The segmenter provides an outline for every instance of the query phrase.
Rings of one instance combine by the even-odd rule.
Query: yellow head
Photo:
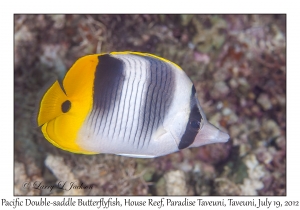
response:
[[[48,88],[40,100],[36,119],[38,126],[41,127],[43,134],[48,141],[54,145],[64,150],[76,153],[91,154],[95,154],[91,152],[83,150],[76,142],[77,138],[77,134],[92,108],[93,100],[93,89],[94,75],[98,62],[98,55],[88,55],[77,60],[67,73],[61,86],[57,80]]]

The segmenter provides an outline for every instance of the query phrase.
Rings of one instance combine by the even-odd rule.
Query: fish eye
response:
[[[190,123],[191,127],[197,130],[199,130],[200,126],[200,121],[196,120],[192,120]]]
[[[67,100],[63,102],[61,106],[62,112],[65,113],[69,111],[71,107],[71,102],[68,100]]]

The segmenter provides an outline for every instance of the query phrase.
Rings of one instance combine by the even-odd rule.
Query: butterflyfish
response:
[[[78,59],[67,72],[62,82],[56,80],[45,92],[39,101],[35,121],[42,131],[45,138],[56,147],[73,153],[90,154],[106,153],[141,158],[151,158],[170,154],[186,148],[197,147],[212,143],[227,142],[229,138],[228,134],[220,130],[208,122],[198,100],[195,87],[190,79],[178,65],[166,59],[148,53],[132,52],[112,52],[104,54],[87,55]]]

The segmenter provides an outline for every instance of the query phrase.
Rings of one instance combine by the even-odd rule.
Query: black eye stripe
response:
[[[71,102],[68,100],[66,100],[66,101],[62,103],[61,108],[63,113],[65,113],[69,111],[71,107]]]

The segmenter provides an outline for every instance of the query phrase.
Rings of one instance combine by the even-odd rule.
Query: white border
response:
[[[287,197],[271,197],[270,200],[300,200],[298,193],[300,188],[299,181],[300,168],[299,159],[300,150],[299,143],[299,135],[297,132],[299,129],[299,109],[300,105],[299,98],[300,79],[299,74],[299,20],[298,5],[291,2],[273,1],[275,0],[261,1],[256,0],[246,1],[188,1],[190,0],[180,1],[169,0],[163,1],[154,0],[148,1],[96,1],[92,0],[88,1],[36,1],[28,0],[26,1],[8,1],[1,4],[1,16],[0,20],[1,28],[1,34],[0,38],[1,48],[1,84],[0,88],[1,102],[0,117],[1,115],[1,157],[0,159],[1,171],[0,199],[16,199],[13,195],[13,102],[13,20],[14,13],[88,13],[194,13],[233,13],[237,14],[244,13],[287,13],[287,91],[287,162]],[[257,197],[243,197],[234,199],[251,200]],[[222,197],[204,197],[204,199],[222,199]],[[57,200],[57,197],[52,197],[48,200]],[[175,197],[174,200],[179,200],[183,197]],[[132,198],[137,200],[140,198],[134,197]],[[19,199],[26,199],[26,197],[22,197]],[[140,199],[147,199],[145,196]]]

